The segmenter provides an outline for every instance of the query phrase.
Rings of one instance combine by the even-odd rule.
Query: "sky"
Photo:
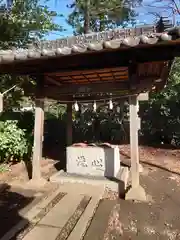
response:
[[[68,4],[72,3],[72,0],[48,0],[50,1],[46,1],[46,6],[47,4],[50,9],[50,10],[55,11],[64,15],[64,17],[58,17],[54,18],[54,21],[62,26],[67,30],[59,33],[51,32],[46,38],[50,40],[55,40],[53,39],[61,38],[65,37],[70,36],[73,34],[73,29],[66,23],[66,19],[71,10],[68,8],[67,7]],[[137,24],[151,24],[155,21],[155,17],[151,14],[148,13],[156,10],[155,9],[154,7],[149,7],[146,5],[152,5],[152,0],[144,0],[142,6],[137,8],[136,9],[137,13],[138,11]],[[164,11],[163,15],[168,17],[169,13],[170,12]],[[158,11],[162,13],[162,4],[160,4],[159,7],[160,7]],[[176,17],[176,21],[180,21],[180,17]],[[44,4],[45,0],[41,0],[41,3]]]
[[[66,22],[66,19],[70,13],[70,9],[66,6],[72,2],[72,0],[50,0],[45,4],[51,9],[49,10],[55,11],[60,14],[62,14],[65,16],[63,17],[58,17],[54,18],[55,23],[57,23],[61,25],[67,31],[65,31],[58,33],[52,32],[46,37],[50,40],[51,40],[64,37],[73,35],[73,30],[70,25],[69,26]],[[41,3],[44,3],[44,0],[41,0]]]

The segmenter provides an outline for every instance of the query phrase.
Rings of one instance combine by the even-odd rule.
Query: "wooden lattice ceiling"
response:
[[[169,61],[162,61],[158,62],[152,62],[137,64],[133,70],[134,74],[129,67],[119,67],[89,70],[65,71],[53,73],[44,73],[45,78],[43,94],[47,97],[62,100],[67,100],[77,98],[89,99],[92,97],[93,99],[98,98],[102,98],[102,96],[107,96],[111,94],[119,96],[125,94],[132,93],[137,93],[148,90],[155,86],[155,87],[162,88],[165,84],[169,73],[170,67]],[[133,80],[132,75],[136,75]],[[42,91],[39,92],[42,94]]]
[[[65,73],[47,74],[46,73],[47,81],[48,81],[52,83],[55,83],[56,80],[56,84],[83,84],[96,83],[113,82],[115,83],[128,80],[128,68],[126,67],[119,67],[117,68],[108,68],[96,70],[77,71]]]
[[[128,67],[115,67],[113,68],[107,68],[95,70],[73,71],[69,72],[47,73],[45,74],[46,78],[46,84],[63,86],[65,84],[76,84],[74,85],[81,84],[105,83],[116,83],[129,81],[129,71]],[[161,78],[161,74],[164,68],[166,68],[168,63],[167,61],[160,61],[162,62],[157,62],[138,64],[137,69],[137,77],[141,80],[148,81],[149,78],[154,78],[154,80],[158,78]]]

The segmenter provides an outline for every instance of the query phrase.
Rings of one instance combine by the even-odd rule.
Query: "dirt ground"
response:
[[[144,146],[140,146],[139,148],[140,156],[140,161],[145,164],[147,164],[150,166],[160,167],[162,169],[179,174],[180,174],[180,149],[168,149],[148,147]],[[9,169],[9,171],[2,172],[0,171],[0,183],[4,183],[21,182],[28,181],[29,177],[26,165],[22,162],[9,166],[10,165],[5,166],[5,169]],[[54,160],[52,153],[52,158],[43,158],[41,162],[41,170],[44,178],[48,179],[51,175],[61,169],[61,165],[64,166],[64,161],[62,164],[61,161]],[[128,145],[120,145],[119,147],[120,149],[121,159],[126,160],[130,160],[130,146]],[[59,158],[62,159],[61,155],[59,152]],[[0,169],[1,169],[1,163],[0,165]]]
[[[120,217],[124,230],[124,239],[168,239],[172,240],[176,239],[180,239],[180,194],[179,190],[180,184],[180,177],[176,175],[172,174],[160,169],[154,168],[149,170],[148,172],[146,168],[144,170],[144,174],[141,178],[141,183],[144,187],[148,195],[148,203],[130,203],[126,201],[121,201],[120,204],[121,204]]]
[[[139,148],[140,162],[146,164],[150,165],[148,166],[153,166],[158,167],[165,170],[179,174],[180,174],[180,149],[169,149],[162,146],[162,148],[157,148],[144,146],[140,146]],[[125,159],[130,159],[130,146],[128,145],[121,145],[119,147],[120,149],[121,159],[127,160]]]
[[[144,170],[141,176],[141,183],[147,192],[148,201],[143,203],[121,200],[103,200],[100,204],[89,228],[83,240],[116,240],[114,239],[133,240],[137,239],[140,240],[148,239],[155,240],[180,240],[180,193],[179,189],[180,187],[180,176],[176,175],[155,167],[150,167],[144,166]]]
[[[27,182],[29,180],[30,176],[30,172],[32,171],[29,166],[25,166],[27,165],[23,162],[19,162],[21,163],[11,164],[13,165],[5,164],[0,164],[0,169],[4,168],[7,170],[5,171],[0,171],[0,183],[6,183],[10,184]],[[57,171],[56,167],[55,169],[55,164],[58,162],[51,159],[42,159],[41,164],[41,168],[42,176],[46,179],[48,179],[51,175]]]
[[[140,160],[143,164],[144,170],[141,176],[141,183],[144,187],[148,195],[148,202],[144,203],[138,203],[121,200],[110,200],[106,199],[102,200],[97,210],[89,228],[83,240],[103,240],[122,239],[126,240],[143,239],[160,239],[180,240],[180,154],[180,150],[161,149],[140,146]],[[1,224],[0,233],[0,237],[18,221],[22,219],[21,215],[29,209],[46,195],[49,194],[52,188],[40,191],[32,190],[19,187],[29,180],[26,167],[24,163],[19,163],[9,167],[10,171],[0,173],[0,220]],[[56,168],[57,162],[51,159],[42,159],[42,169],[43,177],[47,179],[59,169]],[[120,146],[121,159],[129,160],[129,145]]]
[[[7,171],[0,173],[0,221],[1,225],[0,230],[0,238],[18,222],[23,219],[23,215],[40,201],[46,197],[54,191],[58,187],[54,184],[48,183],[40,189],[28,186],[29,176],[25,164],[22,162],[11,166],[6,166],[7,169],[9,167],[9,171]],[[41,166],[42,170],[42,174],[45,179],[48,179],[50,175],[54,173],[56,170],[54,166],[55,161],[49,160],[42,160],[42,164]]]

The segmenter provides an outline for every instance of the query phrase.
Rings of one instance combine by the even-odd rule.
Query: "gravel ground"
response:
[[[179,192],[180,184],[180,176],[171,173],[158,168],[144,166],[144,170],[141,176],[141,183],[146,190],[148,201],[143,203],[121,200],[109,200],[109,198],[105,199],[101,202],[92,222],[83,240],[95,239],[93,240],[116,240],[114,239],[135,240],[153,239],[162,240],[180,240],[180,190]]]

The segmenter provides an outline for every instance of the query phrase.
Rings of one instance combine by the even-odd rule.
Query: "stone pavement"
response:
[[[83,239],[86,231],[99,204],[99,202],[103,195],[104,191],[104,187],[100,186],[92,186],[85,184],[79,184],[65,183],[58,188],[53,194],[30,210],[16,226],[14,227],[5,235],[0,240],[8,240],[12,239],[15,240],[19,239],[26,240],[37,240],[41,239],[46,240],[79,240]]]
[[[21,221],[4,236],[0,240],[45,240],[106,240],[134,239],[142,240],[146,239],[155,240],[180,240],[180,194],[179,190],[180,184],[180,176],[157,168],[145,166],[140,180],[147,193],[148,201],[143,203],[129,201],[125,201],[121,199],[112,200],[112,198],[100,200],[104,192],[103,186],[91,186],[87,184],[69,183],[62,185],[45,199],[39,203],[25,214],[19,213]],[[13,200],[17,202],[17,195]],[[3,222],[1,219],[1,226],[3,226]]]

